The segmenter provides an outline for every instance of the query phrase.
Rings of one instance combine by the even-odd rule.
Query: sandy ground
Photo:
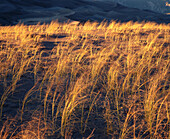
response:
[[[159,23],[169,23],[170,21],[170,15],[167,15],[154,12],[147,10],[141,10],[136,8],[132,8],[123,6],[122,5],[115,2],[107,1],[100,1],[78,0],[47,0],[49,1],[42,0],[41,2],[38,0],[31,0],[33,1],[25,0],[26,1],[18,0],[4,0],[0,5],[0,24],[3,25],[9,25],[16,24],[19,22],[23,22],[26,24],[37,24],[38,22],[43,23],[48,23],[52,21],[53,20],[57,20],[57,18],[60,22],[64,22],[68,20],[70,20],[84,22],[88,20],[92,21],[96,21],[100,22],[104,20],[104,19],[108,21],[115,20],[123,22],[126,22],[131,20],[140,22],[144,20],[147,21],[153,21]]]

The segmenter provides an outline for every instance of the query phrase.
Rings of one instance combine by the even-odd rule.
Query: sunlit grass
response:
[[[86,22],[85,24],[76,24],[52,22],[48,24],[27,25],[21,24],[14,26],[0,26],[0,68],[1,120],[4,116],[5,104],[10,103],[11,97],[18,93],[23,94],[21,89],[25,90],[24,98],[20,104],[21,107],[17,116],[22,121],[21,129],[17,130],[6,121],[1,130],[1,138],[28,138],[33,135],[36,138],[44,138],[47,136],[52,136],[69,138],[73,137],[76,132],[79,136],[89,138],[98,134],[102,137],[119,138],[169,138],[170,129],[169,128],[170,123],[169,112],[170,114],[169,88],[170,54],[170,25],[147,22],[139,23],[137,22],[117,23],[113,21],[109,23]],[[32,120],[26,122],[24,116],[27,111],[32,115]],[[28,78],[32,84],[25,84],[24,79]],[[37,106],[33,108],[29,108],[30,104]],[[33,128],[35,123],[37,123],[36,128]],[[18,100],[12,100],[19,103],[19,97]],[[37,112],[41,117],[35,115]]]

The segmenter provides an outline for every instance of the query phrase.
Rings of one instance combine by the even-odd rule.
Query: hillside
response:
[[[170,13],[170,7],[168,6],[166,6],[166,1],[167,3],[169,2],[170,4],[170,1],[168,0],[109,0],[112,1],[117,2],[121,4],[126,6],[140,9],[145,10],[150,10],[155,12],[164,13]]]
[[[103,22],[101,21],[105,20],[109,21],[114,20],[122,22],[135,21],[133,22],[139,21],[137,22],[148,21],[153,21],[157,23],[170,23],[170,15],[166,15],[155,10],[155,9],[160,11],[162,3],[158,4],[155,0],[149,3],[143,0],[119,1],[113,2],[115,1],[108,0],[110,1],[90,0],[40,0],[42,1],[36,0],[3,0],[0,4],[0,25],[15,25],[21,22],[30,25],[28,24],[36,25],[39,21],[42,25],[45,21],[45,23],[49,23],[53,20],[58,19],[59,22],[67,22],[67,20],[85,22],[89,20],[92,21]]]

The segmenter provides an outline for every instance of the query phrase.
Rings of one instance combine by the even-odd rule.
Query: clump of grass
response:
[[[48,136],[64,137],[69,138],[84,137],[91,138],[93,133],[95,137],[110,138],[168,138],[169,136],[169,73],[169,57],[170,35],[170,25],[147,22],[138,23],[138,22],[117,23],[113,21],[109,23],[105,22],[100,23],[94,22],[87,22],[83,25],[79,24],[59,23],[54,21],[49,24],[41,24],[27,26],[23,24],[11,26],[0,27],[0,72],[1,118],[4,117],[5,109],[12,101],[22,101],[18,114],[23,122],[24,131],[16,133],[19,138],[26,138],[30,135],[36,138],[44,138]],[[36,113],[43,113],[41,120],[42,125],[34,125],[34,120],[36,124],[41,122],[35,118],[30,123],[30,127],[26,126],[26,117],[28,113],[33,116]],[[24,98],[15,97],[17,93],[19,95],[24,95]],[[7,138],[6,134],[1,135],[1,137]],[[27,78],[32,84],[26,83]]]
[[[42,118],[41,114],[35,114],[35,115],[30,118],[32,119],[30,119],[23,124],[18,125],[18,117],[12,118],[14,119],[10,119],[8,118],[7,120],[3,121],[3,125],[0,132],[0,137],[3,139],[10,139],[19,138],[26,139],[30,138],[35,139],[41,139],[45,138],[45,134],[51,134],[50,130],[51,128],[49,123],[45,126],[44,124],[44,120]],[[46,128],[45,127],[48,127],[48,129]]]

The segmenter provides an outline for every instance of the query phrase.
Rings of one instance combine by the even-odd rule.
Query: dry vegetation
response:
[[[87,22],[83,25],[53,22],[47,25],[35,25],[27,26],[22,24],[14,26],[8,26],[0,27],[0,94],[1,98],[0,102],[2,125],[0,135],[2,139],[11,138],[38,138],[38,139],[50,137],[59,138],[63,137],[68,138],[133,138],[170,138],[170,95],[169,90],[170,54],[170,25],[151,23],[135,23],[131,22],[125,23],[116,23],[114,21],[108,24],[104,22],[100,24]],[[17,116],[12,120],[6,118],[12,109],[18,110]],[[19,110],[15,108],[9,108],[12,102],[18,104]]]

